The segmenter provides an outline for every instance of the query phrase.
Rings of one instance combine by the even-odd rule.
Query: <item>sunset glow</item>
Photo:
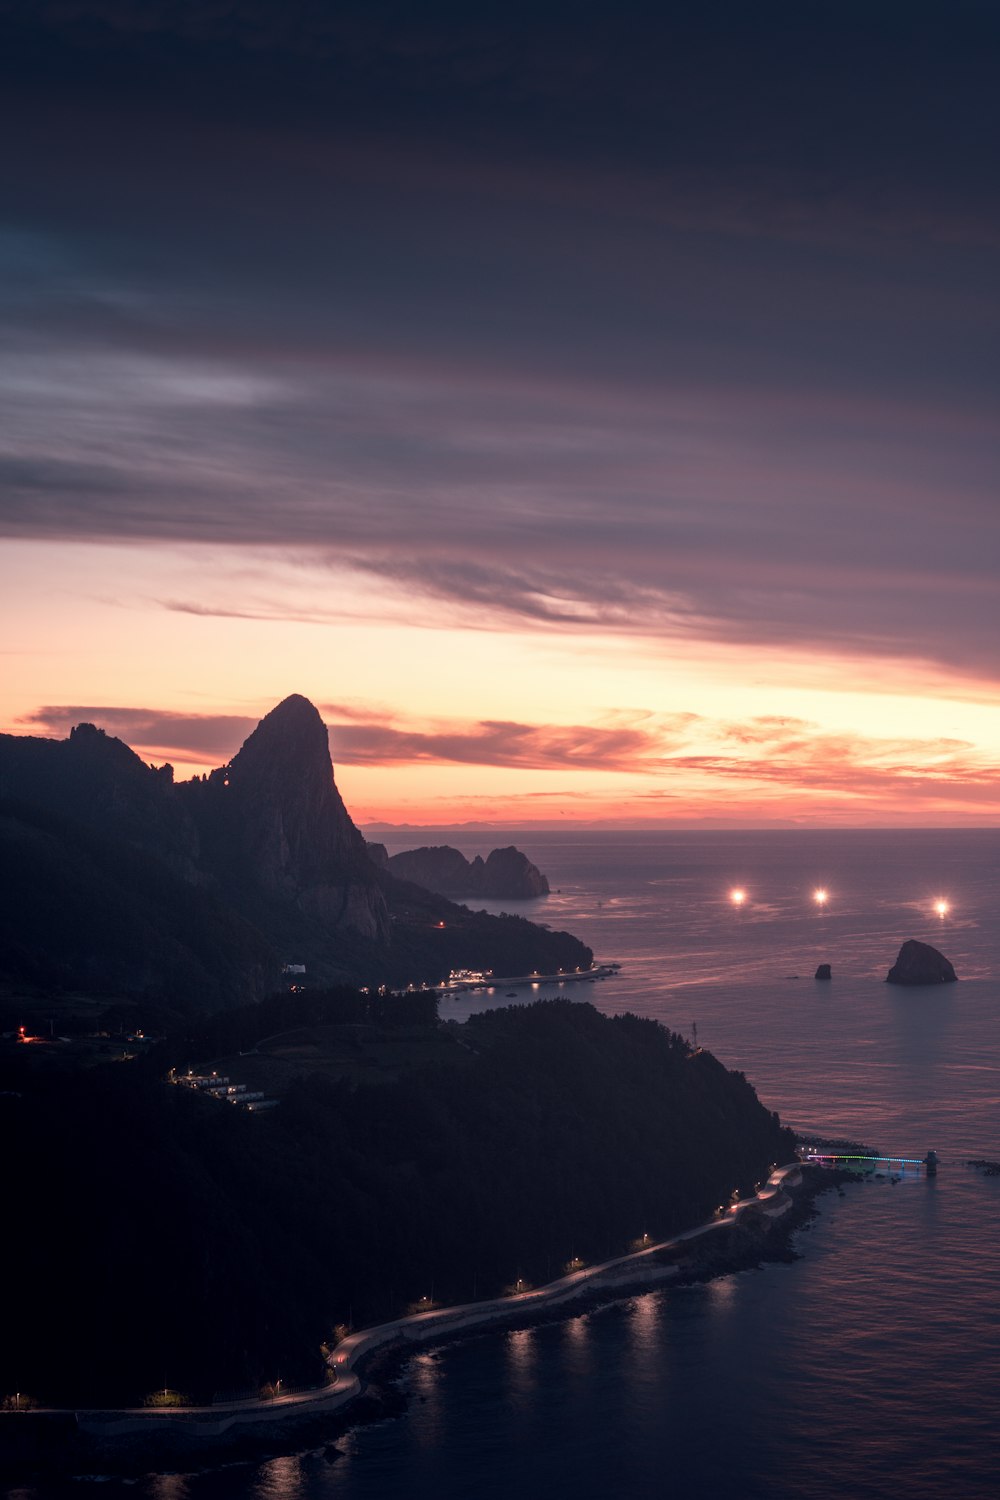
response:
[[[999,820],[1000,711],[992,685],[901,662],[894,682],[890,662],[698,639],[696,626],[675,640],[621,627],[532,628],[482,613],[474,624],[455,603],[431,607],[418,625],[403,621],[400,595],[336,576],[337,599],[356,603],[356,619],[252,619],[240,606],[249,575],[267,577],[299,606],[321,580],[307,559],[292,565],[246,551],[241,582],[232,556],[201,550],[16,540],[6,544],[8,586],[0,600],[0,629],[16,647],[6,657],[0,727],[7,732],[64,736],[76,722],[91,720],[124,739],[147,761],[173,763],[182,777],[226,763],[262,713],[289,691],[305,692],[328,720],[338,783],[357,820],[372,823],[625,824],[975,824]],[[214,614],[173,608],[168,600],[186,586],[193,594],[224,587],[229,603]]]
[[[213,58],[174,92],[146,74],[145,32],[110,6],[100,21],[110,83],[97,89],[83,29],[44,6],[37,21],[69,71],[32,77],[46,49],[32,45],[8,69],[19,151],[0,246],[2,441],[0,730],[57,737],[88,718],[184,777],[226,762],[259,716],[292,691],[307,695],[327,717],[338,782],[356,819],[368,824],[872,826],[1000,824],[1000,686],[994,649],[998,531],[995,404],[981,347],[996,295],[992,219],[973,169],[986,137],[934,139],[941,160],[967,163],[934,183],[928,156],[902,131],[861,139],[838,96],[817,107],[811,148],[780,114],[786,72],[769,51],[760,61],[767,88],[731,81],[717,102],[677,103],[654,63],[642,89],[616,75],[598,102],[550,33],[528,31],[510,55],[547,59],[483,133],[477,64],[428,39],[428,66],[399,86],[402,47],[379,82],[327,35],[250,50],[221,17],[179,32],[163,55]],[[72,134],[88,180],[53,144],[40,99],[59,110],[71,75],[80,93]],[[379,129],[337,115],[341,70],[347,98],[372,96]],[[851,86],[879,112],[882,84],[850,50]],[[719,140],[750,117],[758,132],[743,168]],[[256,106],[256,58],[275,57],[275,107]],[[327,72],[319,95],[292,80],[315,44]],[[494,55],[472,10],[460,29],[474,57]],[[804,186],[802,160],[825,160],[829,139],[844,159]],[[222,126],[215,85],[242,104]],[[172,35],[173,20],[157,6],[148,36]],[[693,161],[675,157],[679,121]],[[910,101],[922,121],[926,88]]]

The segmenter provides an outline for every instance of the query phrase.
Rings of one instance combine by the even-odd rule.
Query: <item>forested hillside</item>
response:
[[[339,1323],[362,1325],[388,1317],[424,1295],[443,1302],[490,1295],[517,1280],[545,1281],[575,1255],[589,1260],[625,1250],[643,1232],[658,1237],[704,1219],[733,1188],[749,1189],[773,1160],[791,1154],[791,1137],[763,1107],[745,1079],[648,1019],[604,1016],[588,1005],[556,1001],[482,1014],[460,1029],[453,1060],[353,1088],[317,1075],[301,1077],[273,1112],[258,1117],[163,1082],[151,1062],[103,1067],[65,1080],[39,1078],[19,1095],[0,1096],[0,1128],[19,1147],[11,1156],[5,1206],[18,1264],[0,1354],[2,1387],[58,1402],[127,1402],[165,1384],[204,1399],[226,1388],[316,1377],[321,1344]],[[434,1029],[435,1020],[410,1008],[402,1018]],[[367,1022],[392,1025],[391,1006]]]

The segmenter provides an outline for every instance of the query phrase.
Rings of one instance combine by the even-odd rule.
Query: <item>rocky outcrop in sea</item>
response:
[[[388,868],[394,876],[443,895],[462,898],[477,897],[492,899],[528,899],[548,895],[549,881],[526,856],[514,846],[494,849],[485,860],[478,854],[471,862],[458,850],[450,846],[427,846],[393,855],[388,860]],[[383,846],[369,846],[369,855]]]
[[[957,981],[957,976],[951,962],[938,950],[931,945],[910,938],[902,944],[896,961],[886,976],[886,982],[904,986],[926,986]]]

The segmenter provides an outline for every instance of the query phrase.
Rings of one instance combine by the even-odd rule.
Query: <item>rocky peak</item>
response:
[[[211,774],[212,799],[223,807],[228,867],[269,892],[292,900],[311,916],[376,938],[386,937],[389,917],[361,836],[348,814],[335,783],[326,725],[312,702],[297,693],[283,700],[261,720],[229,765]]]
[[[294,693],[265,715],[228,766],[222,769],[222,779],[232,786],[281,799],[286,798],[293,784],[307,783],[320,803],[333,799],[344,809],[334,783],[327,729],[316,707],[303,696]]]

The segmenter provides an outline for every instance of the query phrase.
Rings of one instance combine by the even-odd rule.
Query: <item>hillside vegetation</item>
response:
[[[321,1346],[338,1324],[379,1322],[425,1295],[443,1303],[496,1293],[517,1280],[543,1282],[576,1255],[587,1261],[623,1251],[643,1232],[658,1238],[702,1220],[735,1188],[748,1190],[773,1161],[791,1155],[792,1137],[760,1103],[746,1079],[648,1019],[604,1016],[588,1005],[561,1000],[485,1013],[447,1032],[460,1040],[455,1061],[395,1070],[385,1081],[354,1084],[305,1071],[272,1112],[258,1117],[161,1081],[162,1055],[58,1080],[40,1077],[17,1095],[0,1096],[0,1126],[18,1148],[11,1158],[6,1205],[19,1260],[0,1353],[0,1387],[61,1403],[125,1403],[166,1384],[203,1400],[228,1389],[317,1378]],[[358,1022],[362,1000],[341,994],[310,1013],[314,1023],[392,1027],[392,1004]],[[191,1034],[170,1045],[197,1062],[221,1037]],[[404,1006],[398,1017],[408,1027],[438,1028],[432,1013]],[[302,1010],[266,1018],[299,1026]]]

